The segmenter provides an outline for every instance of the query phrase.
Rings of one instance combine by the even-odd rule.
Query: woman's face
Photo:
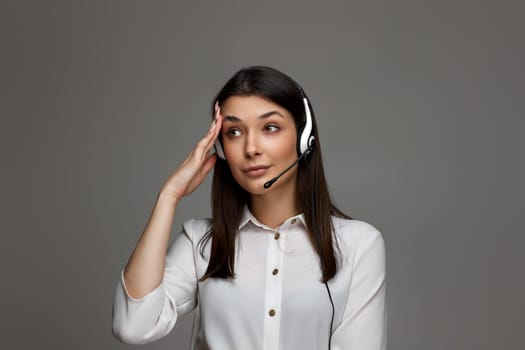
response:
[[[286,109],[268,100],[258,96],[233,96],[224,101],[221,107],[221,113],[224,118],[221,130],[223,146],[227,161],[234,177],[241,187],[251,194],[264,194],[279,189],[283,190],[285,186],[295,191],[296,174],[297,168],[293,168],[284,175],[268,189],[264,189],[263,185],[284,170],[297,159],[296,143],[297,139],[297,133],[293,117]]]

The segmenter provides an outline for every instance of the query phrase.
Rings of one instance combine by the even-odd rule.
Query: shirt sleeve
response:
[[[385,292],[385,249],[384,242],[379,231],[375,230],[357,250],[350,289],[341,324],[335,329],[332,339],[333,350],[353,349],[366,350],[385,350],[387,341],[387,329],[386,325],[387,315]]]
[[[167,253],[163,278],[161,283],[158,287],[142,298],[138,299],[131,297],[127,291],[122,271],[115,293],[113,309],[113,335],[122,342],[130,344],[144,344],[162,338],[172,330],[178,317],[192,310],[196,305],[197,280],[195,271],[193,243],[185,224],[182,234],[178,235],[170,246]]]

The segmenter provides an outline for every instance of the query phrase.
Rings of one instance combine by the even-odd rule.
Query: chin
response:
[[[242,181],[237,181],[240,186],[251,195],[264,195],[276,191],[280,191],[284,190],[289,186],[293,186],[295,189],[295,179],[292,174],[288,174],[280,178],[268,189],[264,188],[264,184],[269,181],[273,179],[275,175],[267,177],[267,176],[256,179],[242,179]]]
[[[238,182],[241,187],[246,191],[252,195],[257,195],[266,193],[270,190],[264,188],[264,184],[269,180],[266,179],[261,179],[257,181],[250,181],[250,183],[244,182]]]

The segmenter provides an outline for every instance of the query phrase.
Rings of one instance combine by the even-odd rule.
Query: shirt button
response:
[[[276,268],[277,269],[273,269],[272,273],[273,275],[277,275],[278,273],[278,269]]]
[[[276,232],[274,236],[274,239],[277,240],[280,238],[280,233],[278,232]]]
[[[298,221],[296,219],[292,219],[291,222],[292,225],[296,223]]]
[[[274,309],[270,309],[268,313],[270,317],[276,316],[275,315],[276,311]]]

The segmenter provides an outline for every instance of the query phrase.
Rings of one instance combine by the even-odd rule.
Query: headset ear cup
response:
[[[304,129],[304,127],[300,129],[298,134],[296,147],[298,156],[301,156],[302,152],[301,142]]]
[[[310,147],[313,146],[313,141],[314,137],[312,134],[313,129],[311,112],[309,107],[307,98],[304,96],[303,100],[305,112],[305,124],[304,126],[299,134],[298,147],[299,151],[299,155],[301,155],[308,150],[311,151]]]
[[[218,157],[224,160],[226,159],[221,142],[219,139],[220,138],[217,138],[214,145],[215,150]]]
[[[308,153],[311,153],[315,147],[315,138],[312,134],[309,138],[308,143],[308,150],[307,148]]]

